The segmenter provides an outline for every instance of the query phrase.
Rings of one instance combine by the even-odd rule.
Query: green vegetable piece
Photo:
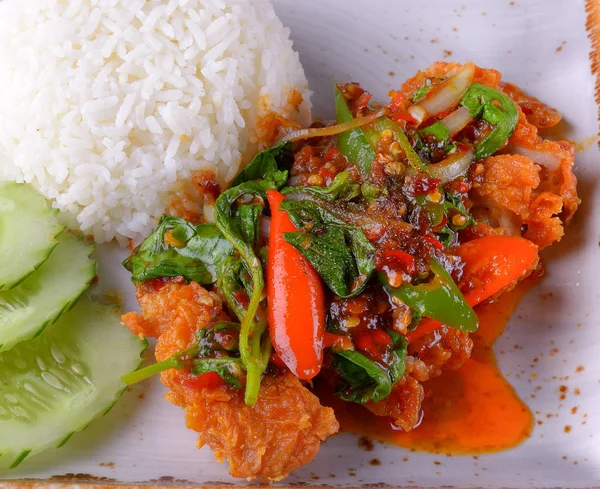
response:
[[[450,132],[446,125],[440,121],[438,121],[433,124],[419,131],[420,135],[430,135],[434,137],[438,141],[442,143],[447,141],[450,137]]]
[[[412,103],[416,103],[423,99],[427,94],[431,88],[433,86],[429,85],[424,85],[414,91],[411,100]]]
[[[0,352],[10,349],[20,342],[39,335],[45,328],[55,322],[62,313],[74,305],[96,275],[96,262],[88,258],[94,248],[85,244],[79,239],[65,231],[58,239],[58,245],[48,259],[32,274],[12,290],[0,291]]]
[[[478,327],[478,319],[472,308],[466,301],[461,292],[448,273],[436,259],[432,258],[430,265],[433,277],[429,282],[417,285],[404,284],[397,288],[390,286],[385,275],[380,273],[379,278],[391,294],[398,298],[422,316],[429,317],[458,330],[465,332],[475,332]]]
[[[365,134],[372,147],[376,148],[383,132],[387,130],[391,131],[405,154],[410,167],[418,171],[428,172],[427,166],[421,159],[412,146],[406,135],[398,124],[385,116],[379,119],[370,127],[365,128]]]
[[[343,155],[351,162],[355,163],[363,176],[369,175],[371,169],[371,165],[376,156],[375,151],[366,138],[362,128],[357,128],[338,135],[338,146]],[[338,123],[344,123],[352,120],[353,116],[348,106],[345,98],[338,86],[334,83],[334,95],[335,101],[336,119]]]
[[[304,256],[308,259],[322,279],[335,294],[341,297],[354,297],[364,290],[375,268],[373,258],[376,249],[368,240],[360,228],[348,225],[331,213],[311,201],[301,201],[285,200],[279,208],[286,211],[296,226],[302,228],[309,223],[311,230],[284,233],[284,239],[293,246]]]
[[[7,290],[17,285],[37,269],[40,265],[46,261],[58,243],[55,238],[66,228],[59,223],[56,217],[57,211],[50,209],[42,196],[29,185],[6,182],[0,182],[0,290]]]
[[[360,188],[360,184],[351,180],[349,172],[340,172],[334,179],[329,186],[325,187],[319,186],[299,186],[287,187],[282,190],[283,195],[301,193],[313,196],[329,202],[338,201],[349,201],[359,196],[361,192]]]
[[[215,353],[211,350],[204,352],[203,341],[206,336],[214,335],[214,331],[232,328],[239,332],[239,325],[235,323],[223,323],[208,329],[199,329],[197,336],[198,341],[183,351],[177,353],[165,360],[150,365],[146,367],[123,376],[122,380],[126,385],[131,385],[170,369],[188,369],[198,376],[210,372],[216,372],[230,387],[241,388],[244,374],[241,364],[241,358],[225,356],[217,358],[209,358],[202,355]]]
[[[9,351],[0,354],[0,398],[12,400],[0,403],[0,460],[13,468],[29,455],[36,454],[50,447],[61,447],[74,433],[84,430],[93,420],[106,414],[113,406],[126,388],[120,377],[136,369],[141,363],[140,355],[147,346],[147,342],[138,338],[121,325],[120,318],[111,308],[81,299],[72,310],[62,315],[56,323],[46,329],[39,337],[19,344]]]
[[[473,83],[463,96],[460,103],[468,109],[470,114],[474,118],[481,118],[496,127],[491,132],[476,146],[475,161],[490,156],[500,149],[506,140],[511,136],[515,129],[518,119],[518,111],[514,102],[506,95],[490,87],[477,83]]]
[[[361,186],[361,191],[362,195],[367,201],[367,202],[371,203],[381,195],[386,194],[386,187],[381,187],[377,185],[370,182],[364,182]]]
[[[205,358],[196,360],[192,369],[192,372],[196,375],[200,375],[211,372],[215,372],[232,388],[241,389],[244,373],[241,364],[241,358],[221,357],[223,358]]]
[[[142,244],[123,264],[132,274],[132,281],[143,281],[155,278],[183,276],[186,280],[197,282],[201,284],[210,284],[215,282],[217,277],[217,269],[221,261],[233,252],[233,246],[223,236],[216,226],[211,224],[203,224],[195,226],[180,218],[169,216],[163,216],[156,231],[146,238]],[[174,246],[165,242],[167,231],[172,231],[171,237],[180,242],[184,246]]]
[[[234,187],[246,182],[258,179],[263,179],[266,175],[271,174],[279,170],[289,170],[294,160],[291,142],[284,142],[271,147],[258,153],[253,159],[236,177],[230,184],[230,188]]]
[[[401,379],[405,372],[407,352],[407,343],[405,339],[392,331],[388,331],[394,344],[389,366],[384,366],[368,358],[364,355],[356,351],[350,351],[344,350],[335,352],[333,366],[340,374],[342,384],[335,395],[346,401],[364,404],[368,402],[377,402],[389,396],[395,384]]]
[[[245,204],[243,205],[239,205],[236,211],[236,218],[239,222],[242,235],[245,241],[249,243],[255,243],[259,234],[259,227],[260,217],[263,211],[263,206],[259,204]]]
[[[270,165],[261,169],[255,173],[261,180],[247,181],[225,191],[217,199],[215,209],[215,223],[225,238],[233,245],[251,276],[252,282],[252,291],[245,315],[241,318],[240,347],[240,354],[243,365],[247,372],[245,399],[246,405],[254,405],[258,398],[261,376],[266,368],[271,349],[271,345],[268,336],[264,334],[266,327],[266,312],[263,303],[264,278],[262,265],[253,248],[253,243],[247,242],[236,209],[236,202],[240,197],[248,195],[260,198],[265,202],[267,189],[279,190],[286,182],[288,177],[288,172],[276,169]]]

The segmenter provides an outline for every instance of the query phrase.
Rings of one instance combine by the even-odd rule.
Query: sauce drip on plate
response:
[[[423,383],[425,390],[422,423],[409,433],[393,428],[388,419],[375,416],[361,406],[342,402],[330,395],[322,395],[318,392],[324,403],[333,406],[343,431],[355,433],[408,448],[436,453],[475,454],[498,451],[513,447],[525,440],[531,433],[533,426],[533,415],[499,371],[493,347],[496,340],[503,332],[507,322],[519,304],[522,297],[538,281],[534,278],[530,278],[502,296],[495,302],[482,305],[475,308],[481,323],[478,332],[473,334],[474,346],[472,357],[457,371],[445,371],[442,376]]]

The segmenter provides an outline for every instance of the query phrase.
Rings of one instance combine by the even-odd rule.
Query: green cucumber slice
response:
[[[57,239],[58,245],[44,264],[12,290],[0,291],[0,352],[10,349],[21,341],[29,339],[41,333],[44,328],[56,321],[62,312],[71,308],[86,289],[96,274],[96,262],[88,258],[93,248],[66,231]]]
[[[147,342],[130,333],[128,329],[121,325],[119,316],[114,312],[114,307],[101,305],[82,298],[70,311],[63,314],[56,323],[48,327],[39,337],[19,344],[9,351],[0,354],[0,460],[0,464],[15,467],[28,455],[37,453],[47,448],[61,446],[75,433],[83,430],[95,419],[107,413],[113,406],[126,388],[120,377],[137,369],[141,363],[140,355],[147,346]]]
[[[49,208],[44,198],[32,187],[28,185],[9,182],[0,182],[0,290],[10,289],[18,284],[40,266],[50,255],[57,243],[55,238],[64,230],[64,226],[59,223],[56,217],[56,211]]]

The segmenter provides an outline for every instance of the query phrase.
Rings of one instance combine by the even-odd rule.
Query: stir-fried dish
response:
[[[323,406],[311,389],[314,381],[338,398],[387,418],[398,429],[409,431],[417,427],[422,414],[423,383],[459,367],[470,357],[479,320],[472,307],[498,297],[539,268],[539,251],[560,239],[579,204],[573,172],[574,152],[571,143],[541,139],[537,130],[558,124],[560,114],[501,79],[498,71],[440,61],[407,81],[382,104],[356,83],[335,85],[336,120],[303,128],[274,116],[263,122],[274,143],[256,156],[225,190],[208,171],[193,179],[208,208],[214,208],[214,224],[192,216],[164,216],[158,227],[124,263],[136,284],[141,313],[127,313],[123,320],[134,333],[158,338],[155,364],[125,377],[129,384],[160,372],[162,382],[171,389],[166,399],[185,409],[187,426],[200,434],[199,445],[209,445],[219,460],[227,459],[233,476],[279,480],[314,457],[322,441],[340,429],[333,409]]]

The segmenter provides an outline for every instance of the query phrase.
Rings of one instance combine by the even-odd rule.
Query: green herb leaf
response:
[[[246,182],[258,179],[264,179],[267,175],[272,174],[279,170],[289,170],[294,160],[291,142],[284,142],[259,152],[253,159],[236,177],[231,183],[230,188],[235,187]]]
[[[269,163],[253,171],[252,175],[263,179],[246,181],[223,192],[217,199],[215,207],[215,223],[223,235],[235,248],[251,278],[252,285],[245,288],[252,289],[248,304],[242,316],[236,312],[241,323],[240,340],[240,354],[243,365],[247,372],[245,399],[246,405],[254,405],[258,398],[261,376],[266,368],[271,349],[271,343],[264,333],[266,329],[266,314],[263,294],[264,280],[262,265],[254,250],[254,243],[248,241],[248,228],[240,219],[237,202],[240,197],[251,197],[266,201],[266,192],[270,189],[279,190],[288,179],[288,171],[281,170]]]
[[[242,387],[242,385],[244,374],[241,364],[241,358],[223,357],[221,358],[200,358],[195,360],[192,372],[196,375],[200,375],[211,372],[215,372],[231,387],[238,389]]]
[[[233,252],[233,247],[223,236],[216,226],[211,224],[192,225],[183,219],[170,216],[162,216],[158,227],[123,264],[132,274],[132,281],[143,281],[156,278],[181,276],[190,281],[194,281],[203,284],[210,284],[216,281],[218,265]],[[165,243],[165,236],[168,231],[172,231],[171,236],[184,246],[174,246]]]
[[[303,193],[318,197],[326,201],[350,201],[360,195],[360,184],[350,180],[350,174],[347,172],[340,172],[334,179],[329,186],[325,187],[319,186],[301,186],[287,187],[282,190],[283,195],[291,193]]]
[[[373,256],[375,252],[375,248],[368,240],[360,228],[348,225],[333,214],[311,201],[302,201],[286,200],[281,204],[280,209],[285,210],[298,228],[311,230],[285,233],[283,238],[308,259],[322,279],[336,295],[347,298],[357,295],[364,289],[374,270]]]
[[[405,338],[390,330],[388,333],[392,339],[393,349],[388,367],[384,366],[368,358],[364,355],[356,351],[350,351],[344,350],[335,352],[333,367],[339,372],[342,384],[336,392],[337,396],[346,401],[364,404],[368,402],[378,402],[387,397],[391,392],[394,386],[404,375],[406,366],[407,344]]]
[[[355,163],[360,171],[362,175],[368,175],[371,170],[371,165],[376,155],[375,151],[367,140],[363,131],[360,127],[349,131],[347,131],[338,135],[338,146],[340,150],[349,161]],[[335,101],[336,119],[338,123],[342,123],[350,121],[354,118],[348,106],[345,98],[338,86],[334,83],[334,95]]]
[[[479,117],[496,127],[476,146],[475,161],[490,156],[500,149],[506,140],[512,135],[518,121],[518,111],[514,102],[506,95],[490,87],[477,83],[473,83],[463,96],[460,103],[468,109],[471,116],[475,119]]]

